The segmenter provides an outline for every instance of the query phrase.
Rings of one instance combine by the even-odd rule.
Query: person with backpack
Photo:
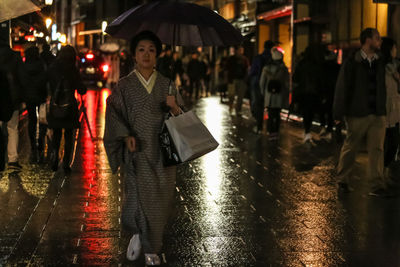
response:
[[[25,74],[22,80],[24,87],[23,99],[27,106],[29,123],[28,128],[31,145],[31,163],[37,163],[39,158],[39,162],[42,163],[44,159],[44,140],[47,128],[45,124],[39,123],[39,137],[38,142],[36,141],[37,133],[37,111],[42,103],[46,102],[47,95],[46,80],[46,69],[45,62],[41,60],[38,47],[32,46],[25,50],[24,74]]]
[[[280,122],[280,113],[282,108],[287,108],[289,101],[289,72],[283,61],[283,53],[276,47],[271,48],[271,62],[265,65],[262,71],[259,85],[261,90],[261,94],[264,95],[264,102],[265,106],[268,110],[268,116],[267,129],[269,133],[269,137],[272,141],[278,139]]]
[[[53,129],[53,142],[54,158],[51,167],[53,171],[57,171],[59,163],[59,157],[58,159],[62,131],[64,128],[64,138],[65,142],[63,164],[64,173],[71,173],[70,163],[73,145],[73,129],[79,128],[78,107],[75,97],[75,90],[77,90],[80,95],[86,94],[86,88],[82,82],[79,72],[76,66],[76,54],[75,49],[71,46],[67,45],[67,46],[62,47],[54,63],[49,68],[47,73],[50,91],[50,106],[48,118],[48,127]]]
[[[0,23],[0,89],[1,94],[0,101],[0,128],[2,128],[6,125],[8,134],[7,151],[9,169],[19,170],[23,167],[18,163],[18,153],[19,133],[18,129],[20,108],[22,107],[22,101],[21,97],[23,85],[20,83],[23,72],[22,60],[18,52],[12,50],[9,45],[8,40],[8,26],[2,26],[6,23]],[[5,142],[1,134],[0,149],[0,170],[5,168]],[[4,129],[0,129],[1,133]]]
[[[265,65],[269,64],[272,60],[271,55],[271,49],[275,46],[274,41],[268,40],[264,42],[264,51],[260,54],[255,57],[252,63],[249,75],[250,85],[250,106],[251,112],[253,116],[256,120],[256,125],[253,129],[253,132],[259,134],[262,130],[263,123],[264,103],[264,96],[261,91],[259,84],[262,71]]]

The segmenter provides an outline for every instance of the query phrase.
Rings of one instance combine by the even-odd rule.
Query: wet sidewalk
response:
[[[361,153],[357,160],[353,184],[356,191],[338,199],[334,170],[340,145],[319,140],[314,148],[302,145],[302,130],[298,123],[284,122],[281,126],[281,135],[279,141],[270,141],[266,135],[257,135],[251,132],[253,122],[247,109],[242,116],[230,116],[226,105],[221,104],[218,97],[199,99],[194,109],[220,144],[218,149],[199,159],[179,167],[176,188],[176,205],[166,232],[164,256],[168,266],[400,266],[400,198],[385,199],[369,197],[365,171],[366,155]],[[90,124],[96,138],[92,141],[85,125],[79,133],[75,160],[71,176],[65,176],[61,170],[55,174],[36,165],[24,164],[24,170],[18,173],[5,172],[0,182],[0,201],[1,205],[0,228],[0,265],[67,266],[74,264],[84,266],[142,266],[143,258],[132,264],[125,259],[125,252],[129,238],[121,229],[120,218],[122,192],[120,176],[111,174],[101,139],[104,128],[105,101],[109,91],[88,91],[86,103]]]

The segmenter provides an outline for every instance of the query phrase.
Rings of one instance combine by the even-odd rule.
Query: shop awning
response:
[[[267,21],[282,17],[290,16],[292,12],[292,5],[285,5],[287,6],[283,6],[257,15],[257,19],[259,20],[263,20]]]
[[[40,7],[37,6],[29,0],[1,0],[0,3],[0,22],[1,22],[15,18],[32,12],[40,10]]]

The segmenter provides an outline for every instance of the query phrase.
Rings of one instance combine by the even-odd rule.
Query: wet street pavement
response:
[[[194,109],[220,144],[218,149],[197,160],[181,165],[178,170],[175,207],[166,231],[164,256],[167,266],[400,266],[400,198],[382,199],[368,196],[368,183],[365,172],[367,161],[366,154],[362,153],[358,156],[353,182],[354,192],[338,198],[334,173],[340,146],[335,142],[330,143],[320,140],[315,147],[308,147],[302,144],[302,132],[300,124],[295,122],[282,122],[280,141],[270,141],[266,134],[256,135],[250,130],[254,123],[247,109],[239,116],[230,116],[227,105],[221,104],[218,97],[202,98],[195,104]],[[109,94],[108,90],[87,92],[86,103],[89,121],[95,138],[92,140],[85,124],[77,135],[76,155],[71,175],[65,176],[61,169],[56,173],[36,165],[27,164],[29,148],[21,146],[21,155],[25,163],[20,173],[5,171],[0,181],[0,266],[68,266],[74,264],[84,266],[143,266],[144,257],[132,264],[125,259],[125,251],[130,237],[121,229],[120,219],[122,191],[120,176],[111,174],[101,138],[104,128],[105,100]],[[21,142],[29,142],[25,125],[21,132]],[[395,168],[393,175],[400,174],[399,168]]]

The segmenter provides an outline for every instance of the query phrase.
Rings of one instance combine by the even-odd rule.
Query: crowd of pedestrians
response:
[[[0,40],[0,85],[2,98],[1,102],[0,143],[0,171],[5,170],[7,162],[7,169],[19,171],[23,168],[20,162],[18,153],[19,141],[19,129],[21,113],[26,109],[28,120],[28,131],[31,151],[29,162],[33,164],[49,165],[53,171],[57,171],[59,166],[60,144],[62,135],[64,135],[63,169],[66,174],[71,172],[70,164],[73,145],[73,130],[79,128],[78,113],[78,106],[75,96],[75,90],[84,95],[87,90],[81,81],[79,71],[76,66],[76,53],[74,48],[68,45],[61,48],[56,58],[51,52],[47,43],[27,47],[24,52],[24,62],[19,52],[12,51],[7,40],[2,36]],[[47,142],[48,148],[46,154],[45,147]]]
[[[278,49],[269,41],[265,43],[265,51],[254,59],[250,73],[250,90],[251,110],[256,122],[256,127],[252,130],[258,134],[263,130],[263,114],[264,109],[268,112],[267,131],[271,140],[278,139],[280,112],[281,108],[289,107],[289,113],[296,113],[302,117],[304,132],[303,142],[310,147],[316,146],[315,136],[311,133],[314,120],[320,123],[319,139],[331,141],[335,135],[338,143],[342,142],[342,128],[346,127],[346,137],[343,143],[337,168],[338,182],[338,193],[348,193],[354,190],[351,185],[351,175],[357,153],[366,140],[368,155],[368,177],[371,182],[371,187],[369,195],[383,197],[394,196],[391,187],[393,181],[389,172],[390,166],[394,161],[399,149],[400,91],[399,62],[396,57],[397,53],[396,44],[393,39],[380,37],[379,33],[376,29],[368,28],[361,32],[360,38],[361,48],[353,52],[346,58],[341,67],[337,62],[336,54],[321,45],[310,45],[304,52],[295,67],[292,79],[292,100],[289,104],[289,76]]]

